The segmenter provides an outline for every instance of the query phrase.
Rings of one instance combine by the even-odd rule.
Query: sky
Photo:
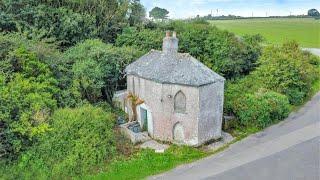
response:
[[[307,14],[307,10],[314,8],[320,10],[320,0],[141,0],[141,2],[146,8],[148,13],[152,8],[157,6],[166,9],[170,12],[169,17],[173,19],[186,18],[194,17],[198,14],[202,16],[207,15],[212,13],[214,16],[219,15],[230,15],[228,14],[243,16],[247,17],[256,16],[283,16],[292,14],[293,15]]]

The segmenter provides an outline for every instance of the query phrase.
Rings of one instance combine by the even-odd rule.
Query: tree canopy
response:
[[[145,16],[145,12],[144,8],[139,1],[135,0],[131,2],[127,0],[122,1],[116,0],[85,0],[81,1],[67,0],[60,1],[50,0],[45,1],[41,0],[21,0],[17,1],[10,0],[6,1],[1,1],[0,8],[0,31],[5,32],[18,32],[34,39],[50,39],[53,41],[58,43],[62,50],[74,45],[78,42],[92,38],[99,38],[108,43],[114,43],[117,36],[128,23],[129,21],[132,26],[133,25],[141,23]]]
[[[160,20],[167,19],[168,17],[169,11],[163,8],[156,7],[152,9],[149,13],[149,17],[150,17],[154,19],[162,19]]]
[[[316,16],[320,16],[320,14],[317,9],[311,9],[309,10],[308,11],[308,16],[314,16],[312,17]]]
[[[131,4],[130,5],[130,9],[131,9],[129,14],[129,22],[130,26],[138,25],[142,24],[142,23],[145,19],[146,15],[146,11],[144,7],[140,2],[140,0],[133,0]]]
[[[136,28],[126,28],[121,35],[118,36],[116,43],[117,46],[133,46],[139,48],[141,51],[146,52],[152,49],[156,49],[161,50],[162,40],[166,30],[169,29],[173,29],[178,32],[179,44],[179,51],[185,53],[189,53],[213,70],[219,73],[228,79],[235,78],[241,76],[246,75],[255,68],[255,64],[261,53],[261,47],[259,44],[262,40],[260,35],[252,36],[246,36],[240,39],[230,32],[220,30],[208,24],[195,22],[193,23],[187,23],[179,21],[174,21],[166,27],[155,29],[144,29],[140,30]]]

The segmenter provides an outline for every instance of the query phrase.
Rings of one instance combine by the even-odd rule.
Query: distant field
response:
[[[268,43],[272,43],[277,44],[281,43],[287,40],[295,40],[300,43],[301,47],[307,47],[320,48],[320,20],[315,20],[312,18],[271,18],[263,18],[261,19],[250,19],[228,20],[215,20],[209,22],[211,23],[219,28],[228,30],[238,35],[251,34],[256,34],[258,33],[265,37]]]

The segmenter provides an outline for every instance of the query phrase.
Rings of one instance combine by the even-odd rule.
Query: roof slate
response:
[[[134,75],[161,83],[176,84],[194,86],[200,86],[213,83],[217,81],[224,81],[225,79],[194,58],[190,55],[185,53],[165,53],[161,51],[151,50],[151,51],[134,62],[127,66],[125,70],[128,75]]]

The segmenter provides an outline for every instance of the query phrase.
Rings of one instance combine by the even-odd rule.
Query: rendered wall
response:
[[[152,111],[153,128],[153,133],[150,133],[153,138],[165,141],[173,141],[173,128],[177,123],[181,123],[184,130],[184,137],[185,139],[183,143],[189,145],[198,145],[198,128],[199,106],[200,108],[199,99],[199,89],[195,87],[178,85],[157,83],[152,81],[130,75],[128,75],[127,80],[127,90],[139,96],[143,100],[145,101],[145,105]],[[180,91],[181,91],[185,94],[186,98],[186,113],[178,113],[174,112],[174,98],[175,94]],[[129,113],[129,116],[132,116],[132,113]]]
[[[222,121],[223,112],[224,90],[224,82],[222,82],[218,81],[218,82],[208,85],[204,86],[201,86],[199,90],[200,92],[200,103],[199,126],[199,143],[201,144],[213,139],[217,139],[221,137]]]

